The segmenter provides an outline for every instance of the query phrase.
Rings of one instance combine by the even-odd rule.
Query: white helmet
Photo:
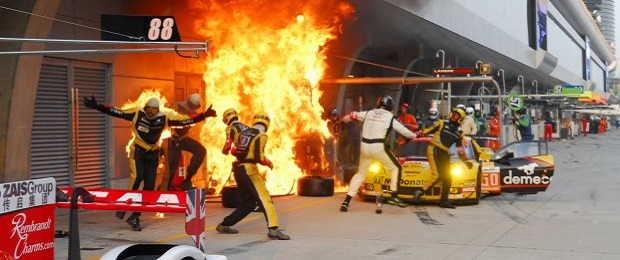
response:
[[[192,93],[188,98],[187,102],[188,106],[192,109],[196,109],[200,108],[201,98],[199,94],[197,93]]]
[[[466,110],[465,105],[461,104],[459,104],[455,107],[464,111]]]
[[[156,108],[160,109],[159,108],[159,100],[157,98],[153,97],[154,98],[150,98],[145,105],[145,107]]]
[[[429,118],[434,119],[436,119],[438,115],[438,110],[436,108],[433,108],[429,109]]]
[[[473,107],[467,107],[465,111],[466,113],[466,115],[471,116],[473,116],[474,112],[475,112]]]

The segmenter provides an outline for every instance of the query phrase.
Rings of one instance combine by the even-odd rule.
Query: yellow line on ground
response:
[[[294,207],[282,210],[277,211],[279,212],[287,212],[297,210],[308,207],[325,202],[332,199],[332,197],[331,197],[323,199],[304,204],[299,205]],[[173,236],[169,237],[156,241],[158,243],[166,243],[174,240],[181,239],[187,237],[187,234],[183,233],[184,234],[180,234]],[[240,221],[239,223],[244,223],[264,218],[265,217],[261,214],[253,216],[247,217]],[[215,230],[216,226],[217,225],[212,225],[214,226],[207,227],[206,226],[205,231],[210,231]]]

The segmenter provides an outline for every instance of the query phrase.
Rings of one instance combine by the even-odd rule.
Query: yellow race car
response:
[[[450,148],[451,160],[450,170],[452,177],[452,182],[449,195],[449,199],[455,203],[462,204],[478,204],[481,194],[482,167],[479,161],[481,157],[486,158],[490,158],[492,151],[487,148],[476,149],[471,139],[467,136],[464,146],[467,157],[473,166],[469,169],[466,165],[458,156],[455,145]],[[431,137],[419,137],[398,147],[396,155],[403,168],[398,195],[403,201],[414,202],[414,192],[422,188],[425,182],[429,181],[431,175],[431,171],[427,157],[426,150]],[[388,193],[384,195],[383,191],[388,189],[390,181],[390,173],[378,162],[372,164],[364,182],[357,193],[362,199],[373,200],[380,196],[389,197]],[[437,183],[420,198],[420,202],[440,202],[441,183]]]

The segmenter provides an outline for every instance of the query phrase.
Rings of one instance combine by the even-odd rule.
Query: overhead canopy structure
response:
[[[106,46],[102,48],[61,49],[28,50],[0,51],[0,55],[34,55],[57,54],[98,54],[111,53],[144,52],[175,52],[180,56],[186,58],[200,58],[200,52],[208,52],[208,42],[157,42],[135,41],[110,41],[88,40],[64,39],[47,39],[25,38],[8,38],[0,37],[0,42],[40,43],[62,45],[66,44],[79,45],[87,45],[88,48],[94,45]],[[181,54],[184,52],[193,52],[194,54],[190,56]]]
[[[620,116],[620,110],[608,109],[566,109],[562,111],[569,112],[575,112],[583,114],[590,114],[608,116]]]

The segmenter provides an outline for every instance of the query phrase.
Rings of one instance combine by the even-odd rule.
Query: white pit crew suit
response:
[[[462,123],[461,122],[461,127],[463,134],[468,135],[476,135],[478,131],[478,127],[473,117],[471,116],[465,116],[465,117]]]
[[[347,194],[352,197],[356,195],[359,188],[365,179],[371,164],[375,161],[382,163],[385,168],[391,172],[390,191],[397,191],[401,175],[402,167],[395,156],[389,149],[386,139],[391,130],[393,129],[405,138],[412,139],[417,136],[397,120],[391,112],[380,108],[367,111],[352,112],[341,119],[345,122],[358,121],[363,122],[361,138],[359,168],[357,173],[352,177]]]

